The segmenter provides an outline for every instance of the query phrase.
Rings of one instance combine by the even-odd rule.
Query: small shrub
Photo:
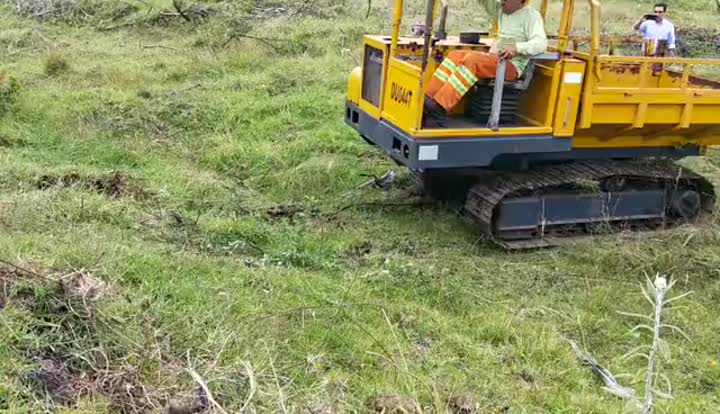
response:
[[[44,67],[44,71],[46,75],[51,76],[55,76],[66,72],[69,70],[70,66],[66,59],[60,55],[52,54],[47,57],[45,61]]]
[[[677,28],[677,50],[680,55],[686,57],[711,57],[720,55],[720,32],[715,29],[690,26]]]
[[[7,113],[14,107],[20,88],[20,86],[16,79],[12,77],[6,77],[4,73],[0,72],[0,117]]]

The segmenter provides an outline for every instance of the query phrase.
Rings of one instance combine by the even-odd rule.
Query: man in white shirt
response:
[[[663,49],[659,48],[659,44],[664,44],[667,50],[668,56],[674,56],[676,47],[675,29],[673,24],[666,19],[667,4],[663,3],[657,3],[654,7],[654,18],[650,15],[646,15],[637,21],[632,28],[642,34],[645,40],[652,40],[656,41],[652,56],[663,55]]]

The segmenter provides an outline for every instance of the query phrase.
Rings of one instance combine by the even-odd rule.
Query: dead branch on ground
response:
[[[222,45],[223,48],[227,46],[231,42],[240,38],[246,38],[256,40],[267,45],[271,47],[276,51],[280,51],[282,49],[276,45],[271,42],[276,41],[282,41],[282,39],[268,38],[259,37],[236,33],[232,33],[228,38]]]
[[[181,17],[185,20],[189,22],[191,19],[187,14],[187,10],[183,10],[182,0],[173,0],[173,6],[179,15]]]
[[[142,48],[145,49],[152,49],[159,48],[171,50],[176,51],[177,49],[173,47],[161,45],[143,45]]]

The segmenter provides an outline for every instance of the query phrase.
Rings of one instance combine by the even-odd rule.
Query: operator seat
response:
[[[560,57],[558,52],[547,52],[530,57],[525,68],[517,80],[496,83],[496,79],[504,79],[506,62],[501,59],[495,79],[479,79],[474,86],[474,92],[469,98],[466,116],[476,123],[487,123],[488,127],[496,131],[499,126],[518,126],[516,115],[520,96],[529,86],[534,76],[536,62],[546,60],[557,61]],[[492,112],[494,108],[496,113]]]

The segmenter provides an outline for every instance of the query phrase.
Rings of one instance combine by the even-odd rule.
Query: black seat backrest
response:
[[[547,52],[537,55],[531,56],[519,80],[508,82],[496,82],[496,80],[505,78],[506,61],[501,59],[496,74],[496,79],[490,82],[494,89],[491,114],[487,125],[492,131],[497,131],[499,127],[500,112],[502,105],[502,98],[504,87],[517,90],[526,90],[531,82],[534,75],[535,65],[536,61],[541,60],[560,60],[560,54],[556,52]]]

